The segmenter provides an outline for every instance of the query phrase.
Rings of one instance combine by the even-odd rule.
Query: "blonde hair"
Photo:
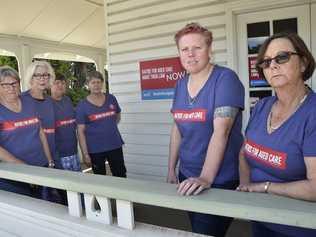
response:
[[[29,87],[31,87],[31,82],[33,78],[33,76],[38,66],[39,67],[45,67],[50,75],[49,84],[51,86],[55,80],[55,74],[54,70],[49,62],[45,61],[34,61],[27,67],[24,79],[27,83],[28,82]]]

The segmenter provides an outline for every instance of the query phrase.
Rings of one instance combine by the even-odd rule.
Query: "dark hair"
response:
[[[20,78],[18,72],[16,70],[9,66],[0,66],[0,81],[1,81],[6,77],[10,77],[14,78],[19,82],[20,82]]]
[[[258,66],[261,61],[264,60],[264,57],[267,49],[270,43],[275,39],[284,38],[284,39],[288,39],[292,44],[295,50],[302,60],[305,65],[305,71],[304,71],[302,76],[304,81],[308,80],[312,75],[315,69],[315,60],[311,53],[302,39],[296,33],[288,32],[281,32],[283,33],[278,33],[271,36],[267,39],[265,41],[260,48],[257,59],[256,68],[258,70],[260,77],[265,78],[263,71],[263,69]]]
[[[63,81],[67,81],[66,77],[62,74],[60,73],[56,73],[55,78],[55,80]]]
[[[203,27],[198,23],[193,22],[188,24],[177,32],[174,37],[177,46],[178,48],[178,44],[181,37],[187,34],[196,33],[196,34],[200,34],[204,36],[206,40],[206,43],[209,47],[212,43],[213,39],[212,32],[207,29],[208,28]]]
[[[91,71],[87,73],[86,82],[88,83],[93,79],[99,79],[103,82],[104,81],[104,77],[103,77],[102,73],[101,73],[98,71]]]

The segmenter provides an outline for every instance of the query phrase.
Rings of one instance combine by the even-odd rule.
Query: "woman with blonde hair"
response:
[[[49,146],[50,151],[55,162],[50,162],[49,166],[54,167],[56,162],[56,166],[59,166],[59,164],[56,152],[55,141],[55,118],[53,102],[51,98],[45,94],[55,79],[55,74],[53,69],[49,63],[45,61],[35,61],[28,66],[24,79],[24,80],[28,82],[30,86],[30,89],[22,93],[22,97],[24,97],[29,103],[33,103],[35,107],[41,122],[41,125],[47,138]]]

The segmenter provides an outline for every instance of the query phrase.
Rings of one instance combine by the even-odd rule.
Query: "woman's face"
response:
[[[191,33],[183,36],[179,39],[178,45],[178,49],[181,62],[182,65],[187,72],[192,74],[197,73],[205,69],[209,62],[210,56],[209,58],[211,47],[207,45],[205,37],[203,35],[196,33]]]
[[[51,88],[51,93],[55,95],[57,96],[55,97],[63,97],[61,96],[65,95],[66,91],[66,82],[63,80],[55,80],[52,85]]]
[[[91,94],[98,94],[102,93],[103,83],[103,81],[97,78],[92,78],[88,83],[88,88]]]
[[[33,76],[31,80],[31,87],[32,89],[36,89],[44,91],[44,90],[49,88],[50,86],[49,81],[51,76],[49,73],[47,68],[43,66],[37,66],[35,70]]]
[[[302,83],[303,79],[302,75],[305,69],[304,64],[299,55],[293,54],[289,56],[289,61],[282,63],[278,64],[275,60],[272,60],[270,66],[263,70],[265,77],[270,85],[274,88],[280,88],[289,85],[295,85],[299,83]],[[271,41],[265,53],[264,59],[270,59],[275,57],[284,53],[290,52],[297,53],[294,48],[292,44],[288,39],[284,38],[279,38]]]
[[[15,78],[10,76],[6,77],[4,77],[0,82],[0,97],[1,97],[12,100],[18,99],[18,97],[20,93],[20,85],[19,81]]]

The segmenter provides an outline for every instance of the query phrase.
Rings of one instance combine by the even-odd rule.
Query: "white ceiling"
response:
[[[104,1],[102,0],[0,0],[0,34],[4,34],[28,37],[53,41],[100,48],[105,48],[105,36]]]

